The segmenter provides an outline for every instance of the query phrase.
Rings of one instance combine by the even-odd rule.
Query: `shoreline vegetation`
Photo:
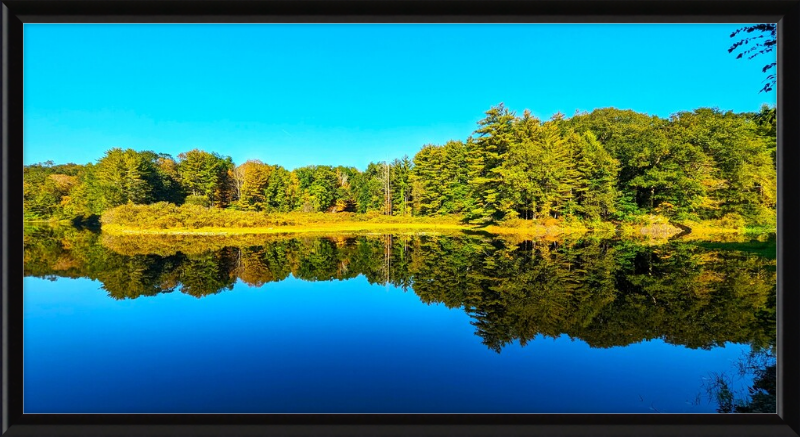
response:
[[[388,234],[444,234],[456,232],[483,232],[501,237],[538,238],[545,239],[589,235],[607,238],[615,237],[660,240],[679,238],[685,241],[719,241],[738,240],[776,233],[776,229],[769,227],[724,227],[717,221],[670,223],[665,217],[652,216],[649,223],[626,223],[604,222],[585,224],[578,222],[553,221],[545,222],[532,221],[524,224],[501,223],[496,225],[483,226],[464,223],[456,223],[451,220],[416,222],[393,222],[360,220],[327,222],[321,221],[312,224],[280,225],[257,227],[235,227],[215,226],[154,228],[130,226],[110,223],[102,226],[102,232],[111,235],[142,235],[165,236],[171,235],[198,236],[238,236],[273,234],[306,234],[323,235],[373,233]],[[25,226],[44,224],[49,226],[72,225],[71,221],[51,220],[25,220]]]
[[[680,238],[685,241],[728,241],[774,233],[776,229],[768,227],[747,227],[743,221],[729,219],[697,221],[671,222],[668,217],[654,215],[637,217],[629,222],[598,221],[590,222],[572,219],[558,219],[532,220],[510,219],[487,225],[469,223],[461,216],[418,217],[347,213],[305,213],[297,212],[268,214],[250,211],[223,210],[195,205],[175,205],[163,202],[149,205],[123,205],[107,211],[99,219],[103,233],[114,236],[206,236],[219,237],[298,234],[312,235],[395,234],[448,234],[464,232],[476,232],[489,234],[511,240],[542,239],[559,239],[589,235],[593,237],[662,240]],[[54,225],[64,223],[52,220],[29,220],[26,224],[46,223]]]
[[[253,159],[237,165],[230,157],[195,149],[178,155],[116,148],[108,150],[96,163],[55,165],[51,162],[28,165],[23,169],[23,206],[25,222],[68,221],[78,225],[101,226],[104,233],[139,235],[199,234],[210,235],[395,232],[482,232],[516,239],[557,238],[590,234],[597,236],[653,239],[726,240],[776,232],[775,108],[764,106],[759,112],[739,113],[706,107],[677,113],[665,118],[610,107],[568,116],[556,114],[548,120],[537,119],[528,109],[520,116],[500,104],[489,109],[467,141],[452,140],[443,145],[426,144],[412,157],[370,163],[364,170],[346,166],[312,165],[291,169]]]

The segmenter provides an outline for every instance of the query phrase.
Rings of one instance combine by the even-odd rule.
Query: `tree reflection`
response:
[[[655,247],[622,240],[531,241],[511,242],[484,235],[389,235],[231,237],[174,236],[166,237],[115,237],[72,228],[43,228],[25,230],[25,276],[87,278],[98,280],[113,299],[132,299],[176,290],[198,298],[232,289],[237,280],[255,288],[293,276],[306,281],[344,280],[363,275],[372,284],[389,284],[414,291],[423,303],[459,308],[469,314],[477,334],[488,348],[500,352],[504,346],[518,341],[523,346],[538,336],[555,337],[565,334],[596,347],[621,346],[656,338],[693,348],[709,348],[730,342],[767,346],[775,340],[775,259],[762,254],[770,252],[769,246],[756,249],[750,243],[730,243],[719,247],[675,241]]]
[[[711,374],[704,385],[709,400],[717,404],[717,413],[775,413],[777,404],[777,386],[776,357],[773,348],[756,348],[741,358],[736,365],[736,370],[731,374],[723,372]],[[734,389],[736,379],[746,379],[752,379],[752,383],[744,390],[738,391]]]

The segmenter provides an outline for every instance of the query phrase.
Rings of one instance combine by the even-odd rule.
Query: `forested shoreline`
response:
[[[649,214],[677,221],[721,220],[751,226],[774,227],[776,218],[775,109],[763,106],[759,112],[737,113],[704,107],[662,118],[627,110],[605,108],[566,117],[559,113],[544,122],[526,110],[519,116],[501,104],[489,109],[467,141],[452,140],[442,145],[425,145],[411,158],[405,156],[389,162],[372,162],[363,171],[354,167],[314,165],[290,169],[270,163],[268,155],[236,165],[230,157],[195,149],[173,157],[168,154],[112,148],[95,163],[56,165],[50,162],[24,166],[24,211],[26,220],[90,220],[122,205],[174,204],[271,214],[299,212],[349,213],[379,216],[458,218],[461,222],[479,225],[516,221],[571,220],[589,223],[630,221]],[[154,211],[164,212],[166,207],[155,205]]]

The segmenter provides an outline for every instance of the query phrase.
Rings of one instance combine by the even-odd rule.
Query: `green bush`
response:
[[[746,219],[739,214],[735,213],[728,213],[719,220],[718,222],[721,227],[728,229],[739,229],[744,228],[746,224]]]
[[[194,228],[213,227],[268,227],[278,225],[286,220],[277,220],[263,213],[248,211],[225,210],[201,206],[188,203],[180,206],[164,202],[147,205],[123,205],[106,211],[101,218],[101,223],[108,225],[117,225],[129,228],[140,229]]]

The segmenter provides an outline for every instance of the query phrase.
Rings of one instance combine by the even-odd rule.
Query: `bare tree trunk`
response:
[[[654,207],[654,187],[651,187],[650,192],[650,205],[651,213]]]
[[[388,285],[390,280],[390,268],[391,252],[392,236],[387,234],[385,242],[385,256],[384,260],[385,278],[385,285]]]
[[[390,174],[390,170],[389,166],[388,161],[385,161],[385,182],[384,186],[385,190],[385,203],[386,201],[385,214],[387,215],[392,215],[391,195]]]
[[[236,192],[236,200],[241,199],[241,194],[244,181],[245,174],[244,170],[241,165],[238,167],[234,168],[233,175],[234,184]]]

